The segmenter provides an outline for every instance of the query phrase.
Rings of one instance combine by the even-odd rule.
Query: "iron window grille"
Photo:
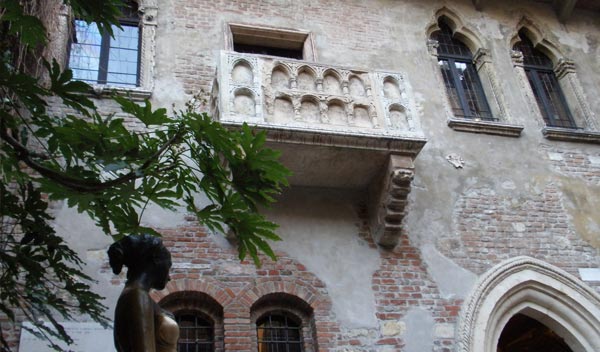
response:
[[[285,313],[272,313],[263,317],[257,321],[258,352],[303,352],[303,345],[301,324],[299,321]]]
[[[178,342],[178,352],[214,352],[214,326],[210,321],[200,316],[193,314],[186,313],[184,314],[176,314],[175,319],[179,326],[180,334]]]
[[[573,118],[568,108],[564,95],[554,72],[552,61],[544,54],[540,51],[534,48],[533,44],[521,31],[519,34],[521,40],[512,49],[520,51],[523,55],[523,66],[546,125],[552,127],[558,127],[575,129],[577,127]]]
[[[473,56],[470,50],[465,44],[454,38],[451,28],[443,22],[439,22],[440,29],[432,34],[432,39],[436,40],[439,45],[437,50],[438,56],[438,62],[443,76],[445,87],[449,97],[454,116],[463,118],[487,120],[495,120],[492,115],[490,108],[485,96],[481,82],[473,61]]]
[[[139,19],[135,2],[129,2],[129,5],[122,8],[124,17],[119,20],[122,30],[115,25],[111,27],[114,34],[114,38],[107,32],[101,32],[95,23],[89,23],[75,18],[73,35],[69,48],[69,67],[72,71],[74,79],[94,84],[105,84],[123,86],[140,86],[140,64],[141,30],[139,26]]]

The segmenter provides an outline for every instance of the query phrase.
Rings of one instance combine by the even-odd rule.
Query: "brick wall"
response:
[[[562,203],[562,194],[556,184],[549,183],[541,193],[522,197],[501,196],[489,189],[474,189],[461,196],[455,205],[454,212],[455,232],[441,237],[438,241],[438,247],[450,258],[463,267],[476,273],[480,274],[499,262],[516,256],[527,255],[540,259],[557,266],[577,276],[577,268],[600,266],[600,258],[596,249],[576,235],[569,216]]]

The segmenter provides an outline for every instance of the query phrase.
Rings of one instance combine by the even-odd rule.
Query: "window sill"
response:
[[[550,140],[554,140],[574,142],[591,143],[596,144],[600,144],[600,132],[596,131],[587,131],[579,129],[574,129],[554,127],[545,127],[541,130],[544,137]]]
[[[116,95],[128,97],[135,101],[141,101],[150,98],[152,94],[151,90],[146,90],[139,87],[130,87],[110,86],[106,85],[92,84],[92,90],[88,93],[91,97],[98,98],[107,98],[113,95]]]
[[[479,121],[469,119],[449,118],[447,122],[449,127],[456,131],[487,134],[511,137],[519,137],[524,127],[520,125],[516,125],[492,121],[479,120]]]

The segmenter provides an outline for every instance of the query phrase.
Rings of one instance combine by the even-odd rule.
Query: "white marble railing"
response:
[[[411,90],[403,75],[399,73],[353,69],[277,57],[227,52],[221,52],[216,80],[213,86],[213,93],[211,105],[213,116],[223,122],[238,123],[245,122],[266,127],[285,127],[297,129],[373,136],[423,138]]]

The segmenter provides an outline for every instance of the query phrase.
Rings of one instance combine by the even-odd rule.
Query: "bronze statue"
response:
[[[149,296],[150,289],[163,290],[170,279],[168,274],[172,263],[170,254],[163,244],[160,238],[148,235],[132,236],[125,237],[111,245],[108,251],[109,261],[114,273],[119,274],[124,266],[128,267],[126,284],[118,300],[115,311],[114,328],[114,341],[117,352],[177,352],[177,341],[179,337],[179,329],[171,314],[161,309]]]

